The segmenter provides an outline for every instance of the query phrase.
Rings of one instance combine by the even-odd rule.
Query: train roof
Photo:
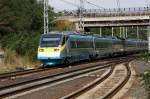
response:
[[[55,34],[69,35],[82,36],[86,36],[91,37],[89,36],[94,37],[100,38],[113,39],[118,39],[120,38],[109,36],[105,36],[101,37],[100,35],[96,34],[91,34],[88,32],[86,32],[82,33],[74,31],[65,31],[61,32],[57,31],[53,31],[51,32],[47,33],[49,34],[44,34],[42,35]]]
[[[101,37],[100,35],[96,34],[92,34],[88,32],[80,33],[82,32],[70,31],[61,31],[63,32],[55,31],[51,31],[53,32],[49,32],[48,34],[42,34],[44,35],[57,34],[59,34],[71,36],[71,35],[74,36],[80,36],[93,37],[105,39],[119,40],[133,41],[142,41],[146,42],[148,41],[144,40],[138,39],[140,40],[134,39],[126,39],[117,37],[107,36],[103,36]]]

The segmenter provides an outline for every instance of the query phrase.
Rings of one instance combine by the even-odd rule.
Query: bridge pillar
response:
[[[122,27],[123,31],[122,34],[123,32],[123,38],[125,38],[125,27]]]
[[[126,26],[126,38],[128,38],[128,28]]]
[[[112,27],[112,38],[114,35],[114,27]]]
[[[80,23],[75,23],[75,27],[77,31],[80,31],[79,24]]]
[[[122,37],[122,27],[120,27],[120,37]]]
[[[137,39],[139,39],[139,27],[137,25]]]
[[[102,27],[99,28],[100,36],[101,38],[102,36]]]

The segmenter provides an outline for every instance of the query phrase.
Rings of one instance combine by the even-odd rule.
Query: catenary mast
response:
[[[45,34],[49,33],[48,22],[49,24],[48,17],[48,0],[44,0],[44,34]]]
[[[79,13],[80,20],[79,27],[80,31],[84,31],[84,26],[83,15],[84,5],[84,1],[82,0],[80,0],[80,6],[79,11],[80,9],[80,15]]]

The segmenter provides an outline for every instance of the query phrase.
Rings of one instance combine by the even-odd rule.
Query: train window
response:
[[[70,45],[71,43],[71,48],[76,48],[76,41],[71,41],[71,42]]]
[[[68,41],[69,37],[66,37],[66,43]]]
[[[40,47],[58,47],[60,43],[61,37],[61,35],[58,35],[55,34],[51,35],[46,35],[42,36],[40,44]]]
[[[64,45],[66,41],[66,37],[63,37],[62,45]]]
[[[88,41],[77,41],[77,47],[80,48],[92,48],[93,46],[92,42]]]
[[[96,42],[96,48],[108,48],[111,44],[107,42]]]
[[[67,42],[68,38],[69,37],[64,36],[63,38],[62,45],[63,45]]]

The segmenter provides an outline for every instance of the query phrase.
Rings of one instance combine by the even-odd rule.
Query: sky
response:
[[[77,9],[78,4],[79,6],[79,1],[81,0],[49,0],[49,4],[56,10],[54,11],[70,10]],[[99,8],[88,3],[87,2],[87,1],[97,5],[98,6],[105,8],[118,8],[119,6],[117,6],[117,0],[88,0],[84,0],[84,7],[90,9],[88,8],[94,9]],[[118,0],[120,3],[120,7],[122,8],[135,7],[145,7],[150,5],[150,0]],[[71,2],[71,4],[67,3],[65,2]]]

